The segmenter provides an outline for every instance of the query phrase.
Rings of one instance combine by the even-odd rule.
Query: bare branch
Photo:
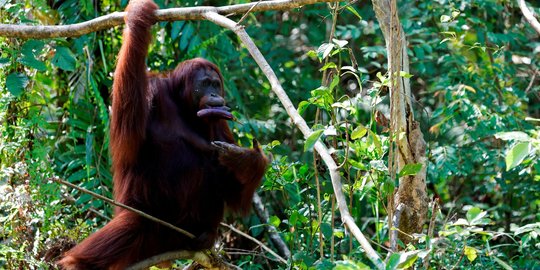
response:
[[[187,236],[192,239],[196,237],[190,233],[167,222],[152,216],[134,208],[118,202],[106,197],[88,190],[75,185],[71,183],[56,177],[55,177],[50,179],[54,181],[70,187],[79,191],[85,193],[114,205],[128,210],[136,213],[146,218],[170,228]]]
[[[428,250],[432,248],[432,241],[434,230],[436,217],[437,217],[438,208],[439,204],[439,200],[438,198],[434,198],[432,202],[432,207],[430,223],[429,223],[427,239],[428,239],[427,244],[427,248]],[[424,269],[429,269],[430,260],[430,256],[431,252],[426,255],[426,256],[423,260]]]
[[[276,228],[272,225],[268,224],[269,222],[269,215],[259,195],[256,192],[253,197],[253,203],[255,212],[263,224],[264,223],[269,225],[265,226],[268,228],[267,230],[270,239],[276,247],[281,254],[283,256],[287,258],[291,257],[291,253],[289,249],[286,244],[280,236]]]
[[[0,36],[20,38],[30,38],[39,39],[65,37],[76,37],[90,33],[111,28],[123,24],[126,12],[115,12],[85,22],[69,25],[64,25],[44,26],[0,24]],[[275,10],[288,10],[312,4],[326,2],[337,2],[340,0],[271,0],[258,2],[218,7],[213,7],[209,6],[199,7],[174,8],[158,10],[156,14],[158,21],[200,20],[204,19],[202,15],[210,11],[215,13],[227,16],[238,14],[243,14],[248,12],[255,12]]]
[[[263,72],[270,82],[273,91],[279,99],[293,122],[307,139],[313,132],[302,117],[301,117],[284,90],[274,72],[259,50],[241,25],[236,24],[235,22],[221,15],[214,12],[208,12],[203,15],[206,19],[235,32],[246,47]],[[349,211],[345,198],[337,164],[333,159],[327,147],[320,141],[315,144],[314,148],[319,154],[329,170],[332,184],[336,197],[342,220],[350,230],[352,235],[358,240],[365,252],[367,257],[371,260],[378,269],[384,269],[385,265],[378,254],[372,247],[355,222]]]
[[[397,244],[398,236],[398,229],[402,211],[406,211],[406,205],[402,203],[400,203],[396,208],[393,214],[392,227],[393,228],[390,232],[391,235],[390,240],[390,245],[392,252],[394,252],[398,251],[398,242]],[[390,252],[389,255],[391,254]]]
[[[533,12],[530,11],[526,5],[526,2],[523,0],[517,0],[519,7],[521,10],[526,20],[540,36],[540,24],[536,18],[534,16]]]
[[[257,239],[235,228],[234,226],[221,222],[220,224],[223,226],[227,227],[235,232],[256,243],[271,254],[278,260],[282,263],[285,264],[287,264],[287,260],[286,260],[280,256],[267,246],[263,243]]]

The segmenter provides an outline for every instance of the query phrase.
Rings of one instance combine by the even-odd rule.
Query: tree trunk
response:
[[[411,99],[412,99],[409,79],[402,72],[409,73],[409,63],[405,35],[398,16],[396,0],[372,0],[374,9],[385,39],[388,56],[388,65],[390,81],[390,139],[389,166],[391,178],[395,180],[399,173],[406,165],[421,164],[422,168],[416,175],[399,177],[399,186],[394,195],[389,197],[388,205],[389,213],[389,227],[397,226],[390,232],[392,249],[396,250],[397,237],[399,231],[399,239],[406,244],[412,242],[412,233],[421,233],[427,216],[428,204],[425,181],[426,177],[426,162],[425,151],[426,145],[418,122],[414,120],[414,116]]]

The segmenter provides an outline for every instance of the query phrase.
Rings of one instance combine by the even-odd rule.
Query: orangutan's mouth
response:
[[[219,107],[210,107],[202,109],[197,112],[197,116],[203,118],[219,118],[223,119],[232,120],[233,116],[230,112],[230,108],[226,106],[221,106]]]

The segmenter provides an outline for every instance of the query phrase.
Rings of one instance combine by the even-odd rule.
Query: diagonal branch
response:
[[[51,25],[47,26],[33,25],[0,24],[0,36],[20,38],[30,38],[39,39],[65,37],[76,37],[90,33],[111,28],[123,24],[126,12],[116,12],[87,21],[69,25]],[[208,6],[198,7],[175,8],[163,9],[156,11],[157,21],[164,21],[193,20],[204,20],[203,13],[212,12],[222,15],[227,16],[249,12],[255,12],[275,10],[289,10],[295,8],[299,8],[305,5],[327,2],[337,2],[340,0],[271,0],[251,3],[217,7]]]
[[[276,75],[264,57],[251,39],[242,26],[223,16],[214,12],[208,12],[203,15],[206,19],[235,32],[246,47],[263,72],[270,82],[273,91],[277,96],[293,122],[300,130],[306,139],[312,132],[305,121],[299,114],[281,85]],[[333,188],[335,193],[342,220],[350,230],[352,234],[358,240],[368,257],[378,269],[384,269],[385,265],[378,254],[372,247],[368,240],[360,230],[350,213],[346,202],[337,165],[333,159],[328,149],[322,142],[318,141],[315,145],[314,148],[321,157],[329,169]]]
[[[245,233],[231,225],[223,222],[219,224],[230,229],[235,232],[256,243],[262,248],[271,254],[279,261],[284,264],[287,264],[287,260],[286,260],[280,256],[275,252],[267,246],[257,239],[253,237],[246,233]]]
[[[521,10],[526,20],[540,36],[540,24],[536,18],[534,17],[534,13],[528,9],[528,8],[525,1],[523,0],[517,0],[519,7]]]
[[[255,212],[261,221],[262,223],[266,223],[268,228],[267,227],[267,232],[271,241],[278,250],[285,258],[291,258],[291,253],[289,249],[286,244],[280,236],[277,230],[273,225],[269,224],[269,215],[267,210],[264,205],[260,196],[256,192],[253,197],[253,205]]]
[[[53,177],[51,180],[62,184],[70,187],[84,193],[91,195],[91,196],[102,200],[118,207],[120,207],[136,213],[146,218],[163,225],[180,233],[189,237],[194,240],[195,236],[187,231],[177,227],[172,224],[157,218],[134,208],[116,201],[101,195],[80,187],[57,177]]]

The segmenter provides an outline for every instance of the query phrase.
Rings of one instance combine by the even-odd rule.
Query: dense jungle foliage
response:
[[[388,264],[389,270],[409,266],[433,269],[540,269],[540,69],[540,37],[526,22],[515,0],[437,0],[433,1],[399,1],[399,12],[408,42],[416,118],[420,120],[427,146],[428,165],[428,194],[440,206],[429,215],[434,233],[430,238],[427,223],[416,244],[403,247],[405,255]],[[112,205],[52,180],[57,177],[107,197],[112,197],[112,175],[108,144],[110,93],[116,57],[122,41],[122,26],[76,38],[34,39],[0,38],[0,269],[47,269],[50,258],[59,254],[63,247],[79,241],[105,224],[112,215]],[[388,105],[385,43],[370,1],[361,0],[350,3],[309,5],[299,9],[252,13],[243,20],[246,29],[277,74],[288,94],[320,138],[331,148],[340,170],[351,213],[376,250],[384,257],[388,251],[388,229],[385,209],[387,196],[393,192],[395,185],[388,172]],[[292,253],[287,265],[280,263],[251,241],[221,227],[223,248],[231,262],[243,269],[369,269],[373,266],[341,221],[326,169],[313,153],[313,139],[306,141],[296,128],[271,90],[269,83],[234,33],[207,21],[179,21],[157,23],[147,63],[153,71],[171,70],[181,61],[195,57],[204,57],[217,64],[223,72],[228,102],[238,121],[229,123],[240,145],[248,146],[255,137],[273,159],[258,192],[271,215],[268,223],[276,227]],[[128,1],[56,0],[0,0],[0,23],[48,25],[77,23],[124,9]],[[225,221],[271,246],[266,225],[253,213],[245,218],[228,216]],[[244,3],[246,1],[157,1],[161,8]],[[539,2],[529,1],[530,9],[540,15]]]

